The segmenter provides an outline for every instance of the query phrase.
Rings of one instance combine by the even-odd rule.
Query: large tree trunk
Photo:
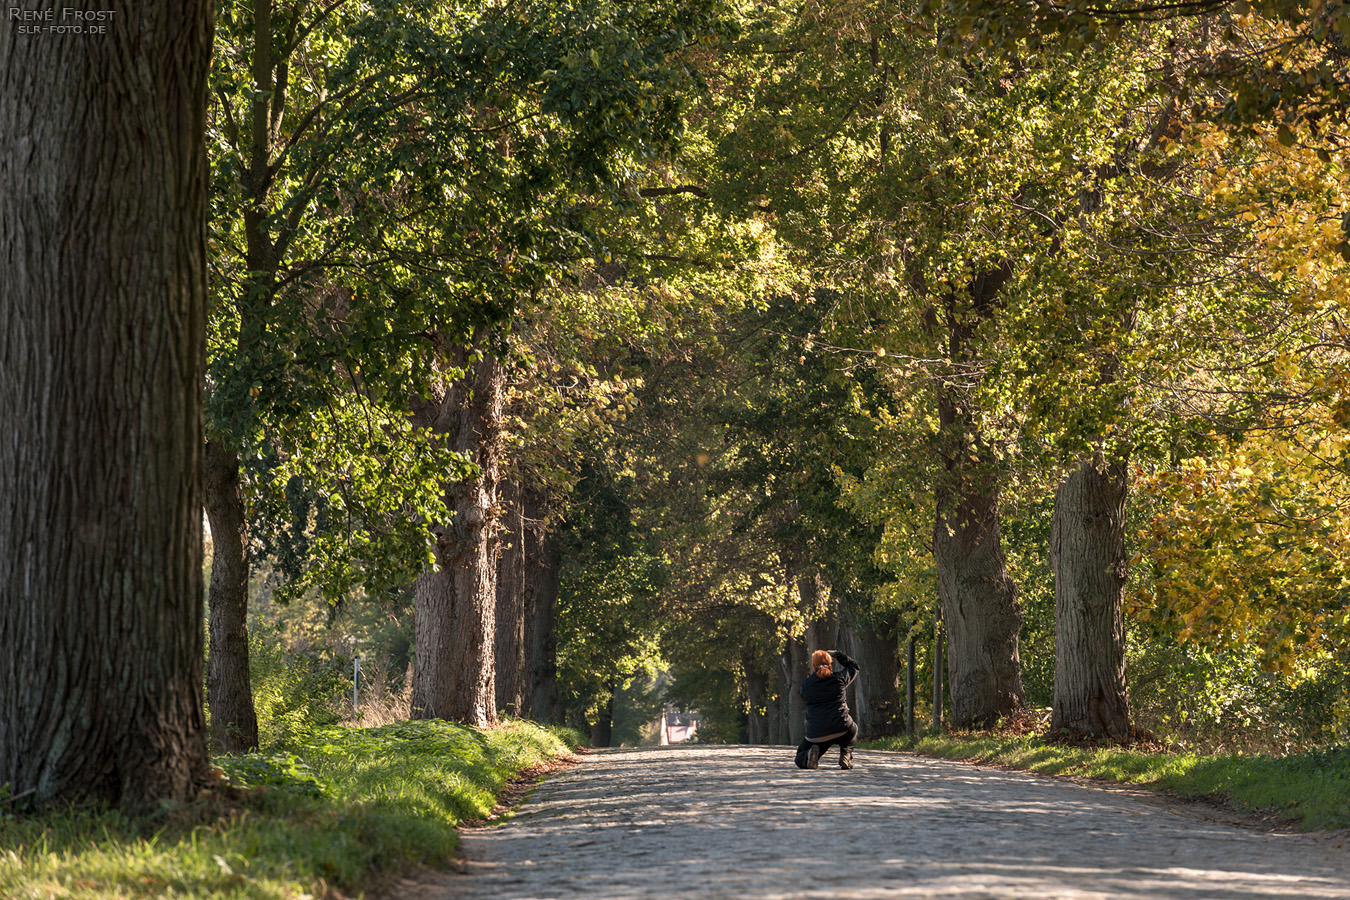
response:
[[[210,714],[210,741],[215,752],[244,753],[258,748],[258,730],[249,672],[249,651],[247,626],[249,561],[244,506],[240,483],[239,460],[234,452],[217,439],[205,445],[205,506],[212,533],[212,564],[209,591],[209,647],[206,687]]]
[[[1066,728],[1082,734],[1127,741],[1131,734],[1130,713],[1126,681],[1125,632],[1123,601],[1127,570],[1125,547],[1125,515],[1128,484],[1125,461],[1106,462],[1100,457],[1094,461],[1085,461],[1064,479],[1056,493],[1051,539],[1051,560],[1055,575],[1056,619],[1056,659],[1052,729]]]
[[[466,375],[448,387],[432,427],[455,449],[467,453],[480,470],[477,478],[449,483],[446,487],[446,504],[454,514],[453,522],[434,528],[437,568],[421,573],[415,587],[415,655],[411,703],[412,717],[452,720],[483,728],[496,722],[494,655],[497,562],[495,541],[504,371],[494,355],[486,353],[470,364]]]
[[[211,50],[211,4],[185,0],[127,5],[94,37],[22,34],[12,19],[0,33],[0,346],[0,648],[0,780],[20,803],[35,806],[102,800],[134,814],[193,797],[208,771],[202,698],[202,396],[206,286],[206,215],[205,90]]]
[[[845,650],[859,663],[860,672],[850,689],[850,707],[861,732],[870,735],[894,735],[902,729],[902,704],[900,696],[900,667],[894,633],[899,624],[894,616],[879,625],[860,620],[849,621],[842,631],[841,640]]]
[[[986,724],[1024,708],[1018,647],[1021,614],[1015,583],[1008,574],[1001,549],[996,496],[970,487],[964,494],[953,499],[950,509],[941,509],[947,498],[940,498],[935,537],[935,553],[946,638],[948,689],[952,706],[952,724],[957,727]]]
[[[495,645],[496,667],[496,702],[498,710],[519,716],[524,714],[527,656],[525,639],[526,623],[526,547],[529,537],[524,526],[522,494],[519,484],[511,479],[502,483],[498,504],[503,511],[496,595],[496,626]]]
[[[952,724],[957,727],[990,723],[1025,707],[1017,642],[1022,618],[1015,582],[1008,573],[1002,550],[996,477],[969,460],[982,449],[966,436],[974,429],[949,393],[939,397],[940,423],[950,444],[944,454],[945,469],[937,485],[934,547],[940,601],[947,634],[948,688],[952,705]]]
[[[530,668],[531,714],[537,721],[561,724],[565,718],[557,682],[557,643],[556,626],[559,590],[560,542],[555,532],[546,528],[543,522],[543,511],[542,504],[529,507],[539,512],[531,517],[534,523],[527,523],[527,530],[534,535],[529,544],[526,564],[529,592],[533,597],[533,614],[530,628],[532,637]]]

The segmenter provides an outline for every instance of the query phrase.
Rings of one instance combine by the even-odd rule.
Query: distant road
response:
[[[835,750],[812,772],[794,768],[791,748],[692,746],[588,752],[581,764],[543,783],[513,819],[500,826],[471,830],[465,834],[463,874],[446,873],[404,886],[394,896],[404,900],[621,900],[730,900],[918,898],[1035,898],[1039,900],[1199,898],[1350,898],[1350,834],[1295,835],[1206,820],[1204,812],[1112,790],[891,752],[859,751],[854,771],[838,770]]]

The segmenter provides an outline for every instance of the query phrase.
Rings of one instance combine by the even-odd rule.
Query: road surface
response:
[[[837,769],[837,751],[831,751],[814,772],[795,769],[790,748],[692,746],[590,752],[580,764],[546,781],[502,824],[465,831],[460,871],[429,875],[397,887],[391,895],[402,900],[645,900],[657,898],[728,900],[923,898],[1068,900],[1206,898],[1350,898],[1350,834],[1296,835],[1214,820],[1204,809],[1065,781],[892,752],[859,751],[853,771]]]

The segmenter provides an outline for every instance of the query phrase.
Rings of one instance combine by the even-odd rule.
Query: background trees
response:
[[[659,669],[672,671],[665,695],[705,707],[713,731],[759,741],[791,738],[794,686],[808,642],[871,648],[881,680],[857,698],[860,715],[892,728],[898,716],[894,664],[907,635],[929,641],[940,599],[955,722],[987,721],[1032,706],[1052,708],[1057,727],[1128,740],[1135,726],[1128,655],[1153,686],[1187,669],[1166,646],[1177,634],[1196,641],[1195,653],[1237,653],[1251,662],[1302,659],[1324,674],[1337,651],[1305,629],[1328,629],[1344,601],[1333,571],[1299,562],[1324,588],[1237,603],[1224,572],[1249,574],[1269,552],[1198,553],[1225,517],[1251,525],[1253,488],[1193,503],[1201,471],[1242,472],[1257,439],[1278,471],[1320,471],[1332,487],[1345,343],[1337,284],[1344,174],[1331,156],[1334,89],[1276,122],[1256,116],[1222,42],[1277,36],[1278,22],[1203,16],[1147,23],[1139,10],[1108,10],[1079,47],[1035,40],[1018,20],[859,3],[799,9],[761,3],[695,41],[660,17],[607,20],[594,57],[570,38],[557,45],[572,92],[537,94],[526,68],[498,71],[445,90],[499,92],[464,121],[458,169],[417,169],[467,204],[452,216],[424,206],[416,220],[484,243],[471,263],[447,249],[438,264],[481,293],[444,295],[463,336],[475,314],[512,309],[512,324],[472,350],[504,366],[499,482],[535,499],[536,540],[521,539],[523,501],[478,503],[518,522],[500,540],[511,575],[490,610],[505,620],[479,640],[508,671],[500,701],[528,708],[517,680],[538,681],[551,716],[549,599],[536,609],[520,572],[562,544],[557,652],[567,715],[601,735]],[[1309,18],[1289,62],[1306,76],[1340,46]],[[423,376],[441,402],[460,390],[451,339]],[[662,34],[637,80],[619,35]],[[1334,547],[1336,501],[1329,496],[1297,520],[1318,525]],[[422,139],[412,121],[382,133],[390,160]],[[1271,470],[1257,481],[1285,511],[1295,480]],[[484,47],[528,33],[486,13]],[[581,5],[552,19],[563,32],[599,12]],[[347,230],[357,243],[414,222],[392,217],[374,231]],[[474,483],[472,469],[442,480],[449,493]],[[1157,727],[1161,708],[1150,696],[1144,723]],[[1184,545],[1165,538],[1171,528],[1197,536]],[[490,537],[476,571],[489,576]],[[1261,583],[1293,585],[1281,569]],[[470,183],[463,171],[499,173]]]

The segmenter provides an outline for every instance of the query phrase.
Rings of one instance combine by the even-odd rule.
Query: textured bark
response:
[[[504,375],[499,361],[489,353],[468,365],[467,375],[450,385],[437,407],[431,427],[454,449],[467,453],[480,469],[478,478],[446,484],[446,504],[454,514],[454,521],[434,528],[437,568],[421,573],[415,585],[415,653],[411,701],[412,717],[448,719],[483,728],[496,722],[494,651],[497,565],[495,539]]]
[[[768,675],[760,669],[758,661],[752,653],[742,653],[742,667],[744,672],[746,697],[748,709],[747,732],[747,744],[764,744],[768,742],[768,721],[765,711],[765,696],[767,691]]]
[[[788,743],[799,744],[805,735],[805,705],[800,693],[801,682],[807,677],[810,655],[803,640],[789,637],[780,657],[780,670],[784,685]]]
[[[247,623],[249,562],[244,505],[241,489],[238,456],[218,440],[205,445],[205,506],[212,533],[212,564],[209,591],[209,649],[207,665],[207,700],[210,710],[210,743],[215,752],[244,753],[258,748],[258,730],[250,679]]]
[[[824,579],[819,573],[813,573],[799,578],[799,589],[803,609],[816,611],[814,616],[809,620],[804,637],[806,648],[807,664],[802,668],[799,681],[809,675],[809,654],[818,649],[836,649],[839,640],[840,624],[838,605],[832,599]]]
[[[906,715],[905,732],[910,735],[914,735],[916,731],[916,640],[912,633],[907,642],[906,673]]]
[[[564,712],[557,682],[557,646],[556,625],[559,590],[560,543],[556,534],[544,528],[541,514],[533,517],[539,524],[534,529],[535,539],[530,542],[527,560],[527,575],[533,600],[530,676],[532,695],[531,714],[535,720],[561,724],[564,720]]]
[[[894,634],[899,622],[892,618],[879,625],[863,621],[849,621],[842,631],[840,644],[859,663],[860,669],[858,676],[850,687],[850,706],[861,733],[868,735],[895,735],[901,730],[903,713],[900,694],[900,667]]]
[[[38,806],[95,800],[135,813],[156,808],[161,799],[189,800],[208,771],[202,695],[202,397],[206,286],[205,88],[211,48],[211,5],[184,0],[123,5],[100,35],[21,34],[14,20],[0,30],[0,327],[0,674],[0,779],[23,805]]]
[[[526,619],[526,545],[530,537],[525,530],[521,492],[517,482],[504,480],[499,495],[499,505],[502,511],[500,534],[495,619],[496,709],[521,716],[525,708],[525,684],[527,661],[527,649],[525,641]]]
[[[924,314],[923,327],[933,339],[945,341],[952,374],[939,386],[937,397],[939,428],[937,451],[943,465],[934,488],[936,507],[934,549],[941,616],[946,621],[948,682],[953,724],[958,727],[988,723],[1025,707],[1017,643],[1022,617],[1015,584],[1008,572],[1001,546],[999,511],[999,465],[979,431],[979,416],[971,409],[972,379],[978,381],[985,326],[997,318],[1002,302],[1002,290],[1014,273],[1012,261],[1001,260],[974,271],[964,287],[935,296],[935,305]],[[916,291],[927,293],[926,274],[916,267],[908,273]],[[934,720],[940,720],[940,697],[935,697]],[[935,665],[935,689],[940,671]]]
[[[768,741],[771,745],[783,745],[789,743],[786,715],[781,697],[776,694],[769,698],[766,704],[767,709]]]
[[[1051,560],[1055,575],[1056,619],[1056,661],[1052,729],[1066,728],[1081,734],[1127,741],[1131,733],[1130,712],[1126,680],[1125,633],[1123,599],[1126,580],[1125,521],[1128,469],[1123,461],[1107,463],[1101,459],[1086,461],[1066,477],[1056,493],[1051,540]]]
[[[958,437],[958,447],[943,454],[946,467],[936,490],[937,515],[934,534],[934,553],[938,575],[939,598],[946,627],[948,686],[952,707],[952,724],[957,727],[991,723],[999,717],[1013,714],[1024,707],[1018,641],[1022,616],[1015,583],[1008,573],[1001,545],[997,482],[970,464],[971,447],[968,441]],[[948,394],[939,399],[940,421],[946,435],[968,434],[967,418]]]

